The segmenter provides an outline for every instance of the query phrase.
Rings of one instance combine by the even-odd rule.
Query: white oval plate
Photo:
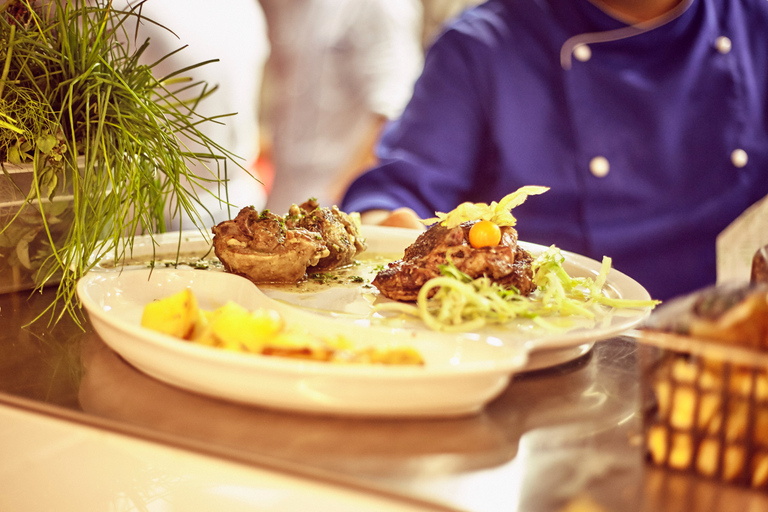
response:
[[[503,327],[486,329],[476,336],[494,336],[506,343],[529,354],[529,360],[525,370],[539,369],[563,363],[586,354],[597,341],[615,336],[635,327],[650,314],[651,308],[615,310],[596,324],[586,323],[563,332],[546,331],[525,320],[513,322]],[[373,305],[389,301],[369,285],[330,285],[323,286],[261,286],[261,291],[269,297],[314,313],[346,322],[361,323],[370,318]],[[178,246],[183,254],[201,257],[207,254],[212,255],[211,241],[195,230],[181,233],[169,233],[156,236],[154,242],[149,237],[136,237],[131,257],[137,261],[149,261],[155,253],[159,259],[174,259]],[[413,242],[420,232],[408,229],[363,225],[363,232],[368,244],[368,254],[388,254],[394,259],[401,257],[405,248]],[[642,300],[650,299],[648,292],[632,278],[612,268],[604,288],[609,297]],[[564,268],[573,277],[596,277],[602,265],[595,260],[567,251],[561,251],[566,259]],[[377,273],[372,263],[350,271],[361,276],[369,283]],[[419,332],[426,329],[418,320],[400,322],[399,327]],[[523,242],[519,243],[535,256],[546,250],[545,246]]]
[[[392,417],[427,416],[456,416],[477,413],[506,387],[512,374],[525,366],[527,358],[523,347],[505,344],[495,337],[476,335],[445,335],[429,332],[363,326],[313,314],[269,298],[248,280],[225,272],[163,269],[136,269],[120,272],[91,272],[79,281],[77,291],[95,330],[108,345],[130,363],[152,377],[188,390],[232,401],[290,410],[316,413]],[[357,365],[340,365],[233,352],[187,342],[140,327],[140,318],[146,304],[179,291],[190,286],[204,309],[213,309],[231,300],[247,308],[272,307],[282,314],[287,323],[310,326],[315,334],[331,336],[339,333],[360,344],[404,343],[420,351],[426,362],[424,367]]]

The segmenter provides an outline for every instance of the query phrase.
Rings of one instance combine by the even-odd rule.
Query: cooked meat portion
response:
[[[282,218],[267,211],[260,214],[252,207],[246,207],[241,210],[234,220],[222,222],[212,228],[215,254],[222,262],[227,271],[244,276],[256,283],[275,282],[296,282],[305,276],[308,267],[315,265],[323,258],[328,256],[329,252],[323,239],[317,233],[301,228],[287,229]]]
[[[446,264],[449,260],[461,271],[473,278],[485,276],[507,288],[516,287],[522,295],[528,295],[536,289],[532,281],[532,256],[517,245],[517,231],[511,227],[502,227],[502,238],[498,246],[492,247],[474,248],[469,244],[468,235],[470,228],[477,221],[471,221],[450,229],[440,225],[434,225],[420,235],[414,243],[405,250],[403,259],[390,263],[387,268],[378,273],[372,284],[385,296],[394,300],[415,301],[422,286],[429,280],[440,275],[439,266]]]
[[[326,244],[329,254],[312,267],[312,272],[321,272],[345,266],[353,263],[356,255],[366,249],[365,243],[360,234],[360,225],[359,216],[355,214],[349,215],[339,210],[337,206],[327,207],[320,207],[315,199],[311,199],[299,206],[293,205],[285,219],[288,229],[306,229],[313,232],[319,233]]]
[[[360,232],[359,215],[342,213],[336,206],[329,208],[320,208],[315,200],[310,200],[299,206],[293,205],[285,219],[266,210],[260,213],[253,207],[243,208],[233,220],[223,222],[212,228],[214,249],[217,257],[221,260],[227,271],[245,276],[255,283],[280,282],[297,282],[309,272],[327,271],[353,263],[356,255],[365,250],[366,246]]]

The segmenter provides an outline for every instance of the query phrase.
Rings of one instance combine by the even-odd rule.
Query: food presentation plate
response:
[[[426,332],[405,332],[399,329],[361,326],[319,316],[269,298],[245,278],[223,272],[208,272],[189,269],[135,269],[121,272],[90,272],[78,282],[77,292],[95,330],[108,346],[141,371],[169,384],[203,394],[242,403],[313,413],[392,417],[449,417],[476,413],[506,388],[511,376],[526,365],[526,353],[518,347],[503,344],[497,338],[472,335],[444,337]],[[184,341],[141,327],[141,315],[146,304],[180,291],[190,287],[204,310],[212,310],[230,300],[250,309],[268,307],[278,310],[288,325],[311,326],[313,333],[322,336],[342,335],[356,343],[378,345],[400,343],[418,349],[425,361],[424,366],[392,366],[357,364],[337,364],[234,352]]]
[[[330,317],[340,322],[368,325],[384,319],[383,315],[371,314],[375,305],[392,301],[381,296],[370,283],[380,267],[402,256],[404,249],[414,241],[420,232],[409,229],[363,225],[363,233],[368,245],[367,251],[361,254],[359,265],[338,271],[337,275],[317,280],[308,280],[294,286],[276,285],[260,285],[259,289],[268,297],[323,317]],[[547,331],[524,319],[500,328],[487,328],[477,336],[493,336],[529,355],[525,371],[541,369],[573,360],[589,352],[596,341],[618,335],[635,327],[650,314],[651,308],[636,309],[617,309],[596,323],[585,322],[562,332]],[[181,233],[172,233],[156,236],[154,242],[146,237],[136,237],[131,257],[143,269],[154,253],[158,259],[175,260],[177,249],[181,252],[179,261],[198,259],[207,255],[215,260],[210,270],[224,272],[211,250],[211,242],[196,230]],[[609,297],[638,300],[647,300],[651,298],[646,290],[632,278],[612,268],[603,289]],[[586,257],[566,251],[561,251],[566,259],[564,266],[569,275],[576,277],[595,277],[599,272],[601,263]],[[419,320],[398,320],[389,318],[387,324],[401,329],[419,332],[427,330]],[[521,241],[520,244],[535,256],[544,251],[546,247]],[[426,331],[435,336],[435,331]]]

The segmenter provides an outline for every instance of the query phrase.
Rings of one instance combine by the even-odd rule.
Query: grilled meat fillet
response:
[[[307,272],[326,271],[352,263],[356,255],[367,248],[360,234],[359,215],[347,215],[336,207],[320,209],[315,201],[311,200],[299,206],[293,205],[288,215],[284,218],[265,210],[260,213],[252,206],[243,208],[233,220],[220,223],[212,228],[214,251],[227,271],[244,276],[256,283],[294,283],[304,278]]]
[[[393,300],[408,301],[415,301],[422,286],[432,278],[440,276],[439,266],[446,264],[449,260],[462,272],[473,278],[485,276],[507,288],[515,287],[522,295],[529,295],[536,287],[532,280],[533,276],[531,265],[534,259],[527,251],[518,246],[516,229],[509,227],[501,227],[502,237],[498,246],[492,247],[474,248],[469,244],[468,235],[470,228],[477,221],[470,221],[450,229],[438,224],[434,225],[420,235],[414,243],[405,250],[403,259],[390,263],[385,269],[379,272],[372,283],[385,296]]]
[[[304,277],[307,269],[329,254],[326,244],[318,234],[304,229],[286,229],[284,221],[278,216],[267,212],[261,214],[252,207],[246,207],[241,210],[234,220],[222,222],[212,228],[215,254],[222,262],[227,271],[244,276],[256,283],[273,282],[295,282]]]
[[[286,218],[286,226],[290,229],[306,229],[312,232],[319,233],[326,244],[329,254],[321,258],[312,268],[312,272],[321,272],[345,266],[354,262],[355,256],[366,249],[365,243],[360,234],[360,225],[359,214],[347,214],[339,210],[337,206],[327,207],[320,207],[315,199],[311,199],[298,206],[293,204]]]

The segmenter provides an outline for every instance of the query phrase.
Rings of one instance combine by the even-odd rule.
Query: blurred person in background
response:
[[[383,134],[378,150],[379,164],[352,183],[340,207],[347,211],[362,211],[365,222],[419,227],[418,218],[433,217],[436,211],[448,212],[464,201],[490,203],[525,185],[549,185],[550,190],[515,209],[520,239],[573,251],[600,260],[604,254],[613,258],[614,267],[642,283],[654,298],[664,299],[712,284],[716,277],[716,236],[737,216],[768,193],[768,4],[763,0],[491,0],[462,14],[431,46],[408,108]]]
[[[242,207],[252,205],[261,209],[267,200],[263,185],[252,175],[259,149],[258,100],[269,49],[264,14],[256,0],[226,0],[216,3],[206,0],[149,0],[141,5],[141,15],[165,27],[160,27],[147,21],[141,23],[136,41],[141,45],[148,36],[151,42],[142,56],[142,63],[151,65],[166,55],[187,46],[152,68],[155,78],[162,78],[169,73],[209,60],[217,60],[180,75],[192,77],[192,82],[205,81],[210,88],[215,86],[219,89],[202,101],[195,111],[202,116],[235,115],[221,118],[216,122],[206,122],[198,127],[213,141],[239,157],[238,162],[242,168],[229,162],[227,166],[228,184],[226,194],[215,183],[206,186],[215,196],[202,191],[198,192],[199,199],[212,215],[213,219],[204,211],[198,210],[204,223],[212,225],[235,216]],[[194,229],[191,221],[185,214],[182,219],[177,216],[168,220],[169,229]],[[201,177],[216,178],[201,165],[189,168]],[[115,9],[141,3],[133,0],[114,0]],[[135,26],[126,28],[133,44]],[[199,88],[189,91],[189,97],[193,97],[201,92]],[[191,150],[196,148],[191,141],[185,140]],[[215,174],[216,166],[214,161],[209,167]],[[230,201],[231,207],[216,198]]]
[[[423,6],[423,15],[422,44],[425,50],[429,48],[434,40],[442,31],[445,25],[469,7],[480,4],[484,0],[422,0]]]
[[[269,131],[269,149],[274,172],[274,182],[267,201],[267,209],[283,215],[293,203],[299,204],[311,197],[317,198],[322,206],[337,204],[347,186],[359,172],[374,162],[373,149],[384,123],[400,114],[411,95],[413,84],[422,68],[423,54],[421,45],[422,11],[420,0],[260,0],[266,17],[271,51],[264,91],[264,125]]]

